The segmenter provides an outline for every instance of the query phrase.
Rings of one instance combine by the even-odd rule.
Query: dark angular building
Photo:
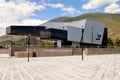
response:
[[[40,32],[40,35],[42,39],[63,39],[67,40],[67,31],[66,30],[62,30],[50,28],[49,29],[45,29]]]
[[[71,42],[69,41],[67,41],[67,30],[63,30],[51,28],[47,28],[43,26],[10,26],[6,28],[6,34],[9,35],[26,35],[30,34],[32,36],[40,36],[41,39],[50,39],[54,41],[61,40],[61,44],[64,45],[71,45]],[[55,41],[55,46],[57,44]]]
[[[11,27],[7,27],[6,30],[6,34],[10,35],[8,34],[15,35],[28,35],[29,34],[35,36],[40,36],[42,40],[43,39],[58,39],[67,40],[67,30],[63,30],[51,28],[46,29],[44,26],[9,26]]]
[[[43,26],[10,26],[6,28],[6,34],[10,35],[8,34],[15,35],[28,35],[29,34],[33,36],[39,36],[40,35],[40,31],[45,29],[45,27]]]
[[[70,22],[49,22],[45,23],[40,26],[10,26],[6,28],[6,34],[15,35],[26,35],[30,34],[32,36],[37,36],[41,38],[42,39],[48,39],[52,40],[57,43],[58,46],[61,47],[61,45],[74,46],[79,46],[80,48],[81,44],[81,43],[85,45],[86,46],[107,46],[107,37],[108,35],[107,28],[104,27],[104,24],[103,24],[99,22],[87,19],[83,19],[85,20]],[[82,37],[83,35],[83,39],[82,41]]]
[[[63,30],[51,28],[43,30],[40,32],[40,34],[41,39],[48,39],[59,40],[63,41],[61,43],[61,45],[68,45],[70,46],[71,45],[71,41],[67,41],[67,30]],[[54,44],[57,45],[57,42]],[[64,47],[65,47],[66,46],[64,46]]]

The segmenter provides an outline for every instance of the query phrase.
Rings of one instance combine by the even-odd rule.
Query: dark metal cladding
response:
[[[40,35],[41,37],[41,38],[45,39],[43,38],[48,39],[46,38],[55,39],[63,39],[67,40],[67,31],[65,30],[63,30],[50,28],[48,29],[42,30]]]
[[[39,36],[40,35],[40,31],[46,28],[43,26],[10,26],[6,28],[6,34],[19,35],[25,35],[30,34],[35,36]]]

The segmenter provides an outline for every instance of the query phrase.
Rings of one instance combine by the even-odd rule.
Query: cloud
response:
[[[47,8],[43,5],[38,4],[34,2],[30,2],[26,0],[9,0],[7,3],[5,0],[1,0],[0,3],[1,1],[0,6],[0,13],[1,11],[0,16],[0,23],[2,27],[6,27],[6,25],[8,25],[9,23],[9,25],[13,23],[19,23],[19,21],[21,21],[25,19],[31,17],[29,16],[34,16],[35,14],[34,13],[36,10],[41,11]],[[24,2],[21,2],[22,1]]]
[[[4,0],[0,0],[0,35],[6,34],[5,33],[6,27],[10,26],[11,25],[38,25],[42,23],[47,21],[48,20],[41,21],[43,20],[34,19],[30,19],[30,16],[35,16],[35,14],[36,16],[35,11],[41,11],[46,9],[46,7],[44,5],[36,3],[37,2],[31,2],[27,0],[6,0],[8,1]]]
[[[7,27],[11,25],[33,25],[34,26],[39,25],[43,23],[48,21],[49,20],[44,20],[32,19],[28,18],[30,19],[24,19],[20,21],[10,22],[6,23],[5,21],[4,23],[0,22],[1,26],[0,27],[0,35],[5,35],[6,30],[6,26]]]
[[[68,7],[70,8],[62,8],[61,10],[65,12],[67,12],[71,14],[74,14],[76,11],[76,13],[80,13],[81,12],[72,7]]]
[[[0,22],[1,26],[0,24],[0,31],[2,28],[2,30],[11,25],[35,25],[33,26],[38,25],[39,25],[43,23],[49,21],[47,20],[43,20],[33,19],[27,18],[29,19],[24,19],[20,21],[11,22],[5,23],[7,22]]]
[[[105,7],[104,12],[109,13],[119,13],[120,11],[120,5],[115,3],[111,4],[109,6]]]
[[[81,0],[84,2],[86,2],[86,0]]]
[[[8,0],[16,3],[23,3],[27,1],[28,0]]]
[[[45,6],[48,6],[54,8],[58,8],[66,14],[69,14],[80,13],[80,11],[75,9],[74,7],[65,7],[63,4],[59,3],[54,4],[50,3],[44,3]]]
[[[19,24],[26,25],[39,25],[43,23],[49,21],[47,20],[43,20],[31,19],[26,19],[22,20]]]
[[[51,4],[49,3],[45,5],[52,7],[53,8],[64,8],[64,5],[60,3],[55,4]]]
[[[82,8],[85,9],[94,9],[98,8],[107,4],[110,4],[120,1],[120,0],[89,0],[89,2],[83,5]]]

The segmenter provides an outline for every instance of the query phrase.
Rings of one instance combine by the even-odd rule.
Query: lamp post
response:
[[[92,46],[93,44],[93,25],[92,27]]]
[[[10,37],[11,41],[10,39],[11,45],[11,58],[12,56],[12,34]]]
[[[65,47],[66,45],[63,43],[65,42],[64,37],[64,31],[65,27],[63,25],[63,32],[62,36],[63,36],[63,39],[61,41],[61,45],[60,43],[61,47]]]
[[[37,31],[38,27],[37,27],[33,30],[35,30],[34,41],[34,45],[36,45],[37,35],[37,33],[38,29]]]
[[[82,32],[81,41],[82,53],[82,61],[84,59],[83,56],[83,37],[84,29],[82,27]]]
[[[24,39],[24,43],[26,49],[27,41],[27,36],[25,34]]]
[[[39,33],[39,29],[38,25],[35,29],[35,40],[34,45],[37,45],[37,38],[39,35],[38,31]]]
[[[29,61],[29,53],[30,41],[30,34],[28,34],[28,41],[27,46],[28,58],[28,63]]]

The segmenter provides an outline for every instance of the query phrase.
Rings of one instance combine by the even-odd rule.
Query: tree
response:
[[[0,48],[3,48],[2,44],[1,46],[0,44]]]
[[[120,39],[118,38],[116,38],[115,41],[115,43],[114,43],[116,47],[120,47]]]
[[[114,44],[112,39],[110,38],[108,38],[108,42],[107,45],[108,47],[112,47]]]
[[[53,45],[54,45],[52,41],[48,40],[41,40],[40,43],[41,46],[46,47],[53,47]]]

